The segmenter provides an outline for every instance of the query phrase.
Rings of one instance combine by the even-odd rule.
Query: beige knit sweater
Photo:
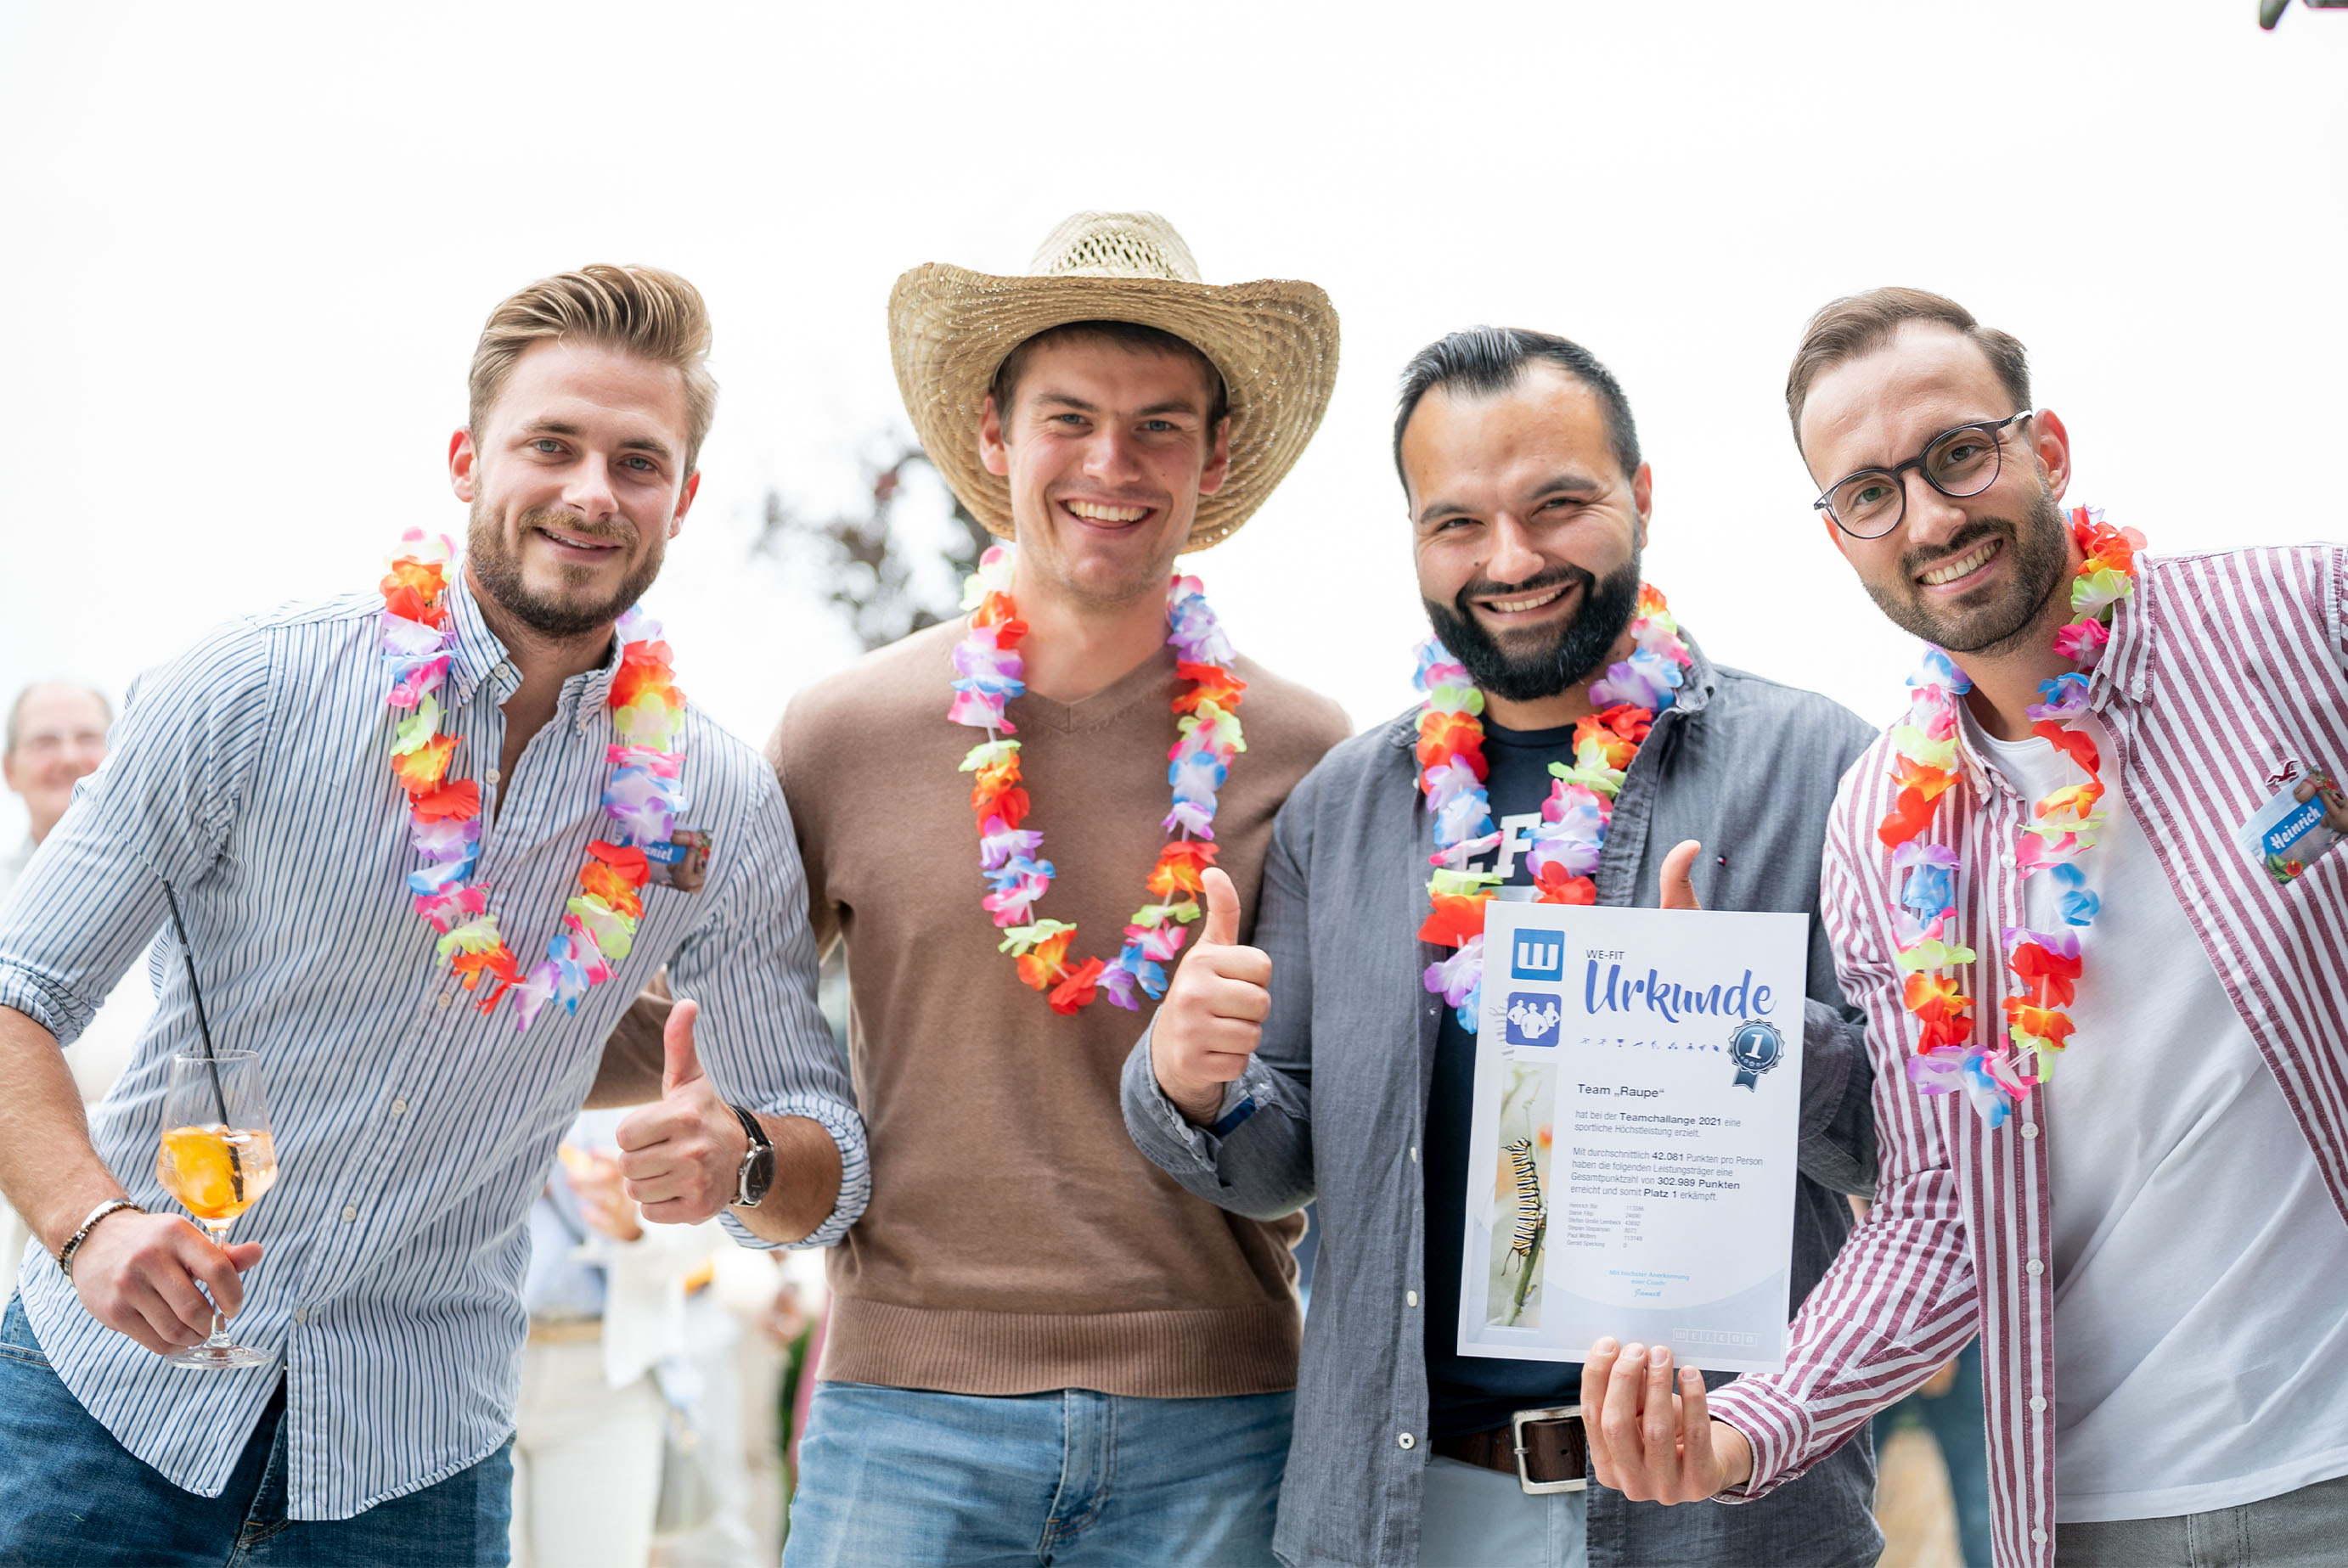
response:
[[[1302,1218],[1261,1225],[1189,1196],[1134,1150],[1120,1119],[1119,1068],[1150,1018],[1099,1000],[1067,1018],[1021,982],[986,912],[963,755],[983,733],[946,722],[957,622],[912,635],[794,700],[770,745],[804,855],[819,947],[847,943],[854,1075],[870,1146],[871,1201],[829,1262],[834,1300],[821,1377],[982,1395],[1078,1388],[1138,1396],[1196,1398],[1292,1388],[1301,1333],[1291,1252]],[[1178,736],[1169,703],[1179,686],[1169,649],[1095,696],[1071,705],[1030,694],[1011,703],[1033,815],[1057,876],[1036,914],[1078,925],[1072,957],[1113,958],[1166,835],[1168,752]],[[1241,660],[1243,753],[1234,760],[1214,824],[1220,860],[1251,913],[1274,813],[1294,785],[1348,729],[1336,705]]]

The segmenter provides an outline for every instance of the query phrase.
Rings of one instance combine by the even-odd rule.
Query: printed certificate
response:
[[[1488,905],[1458,1337],[1461,1354],[1574,1362],[1601,1336],[1670,1347],[1679,1363],[1724,1371],[1780,1370],[1787,1318],[1806,983],[1807,916],[1525,904],[1497,900]]]

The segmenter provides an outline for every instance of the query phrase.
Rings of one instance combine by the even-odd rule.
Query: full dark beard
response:
[[[2020,522],[1996,518],[1974,518],[1947,543],[1931,550],[1903,551],[1896,581],[1861,579],[1868,592],[1888,619],[1912,634],[1950,652],[1999,654],[2031,630],[2050,598],[2061,588],[2070,570],[2070,534],[2054,496],[2042,484],[2036,501]],[[1977,600],[1973,594],[1940,609],[1930,605],[1916,575],[1938,563],[1946,562],[1993,538],[2002,538],[2014,563],[2013,587],[1998,597]]]
[[[519,537],[536,527],[551,527],[583,537],[612,539],[624,546],[635,542],[612,532],[584,528],[575,515],[557,508],[535,508],[520,518],[510,539],[494,518],[485,515],[477,501],[469,527],[468,553],[469,569],[483,591],[520,622],[542,636],[558,640],[577,637],[608,626],[639,600],[659,573],[664,551],[654,548],[608,599],[582,602],[570,598],[551,598],[532,589],[524,580],[519,553]],[[583,584],[590,575],[586,568],[564,567],[565,582]]]
[[[1634,616],[1641,582],[1641,558],[1635,553],[1626,566],[1601,581],[1582,569],[1567,565],[1522,585],[1499,585],[1479,579],[1465,585],[1449,606],[1427,600],[1422,601],[1430,622],[1443,644],[1464,665],[1480,690],[1509,702],[1529,702],[1553,696],[1589,679],[1606,660]],[[1512,654],[1472,615],[1471,599],[1537,592],[1579,580],[1582,589],[1582,604],[1572,619],[1548,634],[1545,643]]]

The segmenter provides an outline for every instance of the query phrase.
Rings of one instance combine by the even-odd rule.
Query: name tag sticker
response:
[[[2283,784],[2235,834],[2236,841],[2279,885],[2288,885],[2348,837],[2348,795],[2331,771],[2320,768]]]
[[[677,829],[667,842],[644,845],[651,885],[671,886],[686,894],[699,894],[704,885],[710,849],[710,835],[704,830]]]

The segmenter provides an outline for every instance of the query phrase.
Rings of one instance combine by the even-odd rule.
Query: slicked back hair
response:
[[[1585,348],[1562,337],[1525,329],[1478,326],[1450,333],[1420,350],[1404,369],[1394,429],[1394,461],[1407,495],[1409,482],[1401,459],[1404,435],[1422,398],[1438,387],[1489,395],[1513,388],[1535,362],[1554,364],[1587,386],[1601,404],[1614,456],[1626,480],[1634,476],[1642,462],[1635,425],[1627,399],[1612,373]]]
[[[679,370],[683,377],[687,419],[685,472],[695,471],[698,452],[714,419],[717,388],[705,363],[713,336],[705,305],[695,286],[675,273],[651,267],[593,264],[539,280],[499,303],[485,323],[469,376],[469,425],[477,439],[521,354],[540,342],[567,340],[606,347]]]
[[[1889,343],[1905,323],[1922,322],[1945,325],[1971,339],[1987,358],[2018,413],[2032,406],[2026,353],[2019,340],[2002,331],[1981,326],[1970,312],[1953,301],[1925,291],[1902,287],[1885,287],[1830,301],[1810,319],[1791,366],[1786,387],[1787,408],[1799,450],[1801,415],[1815,381],[1836,364],[1872,353]]]

